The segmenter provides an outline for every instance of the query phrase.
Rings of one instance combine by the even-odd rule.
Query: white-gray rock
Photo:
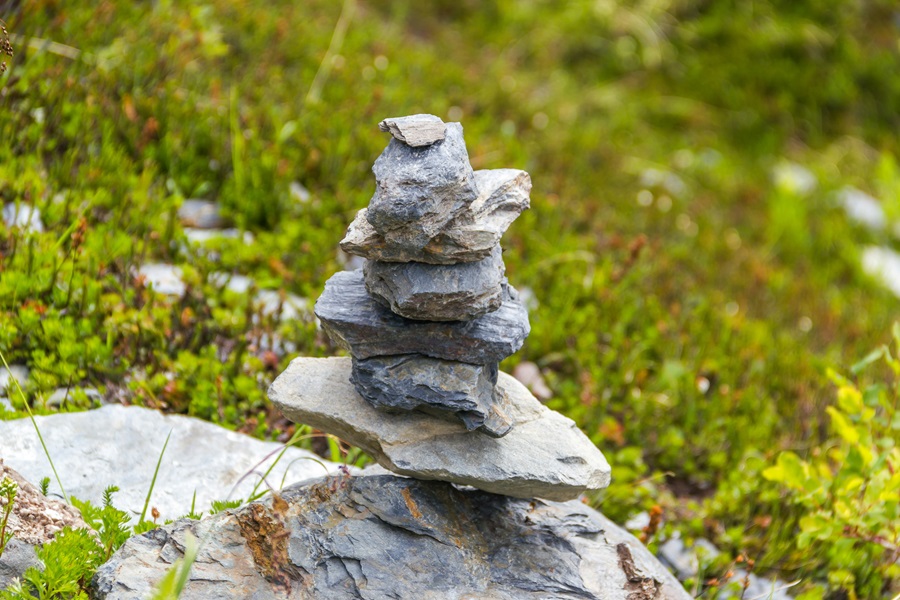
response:
[[[376,261],[367,261],[363,269],[367,291],[377,300],[397,314],[410,319],[437,321],[468,321],[498,309],[502,303],[502,288],[505,270],[500,247],[498,244],[489,256],[479,261],[449,265],[433,265],[419,262],[395,263]]]
[[[393,138],[374,164],[373,169],[376,179],[376,191],[370,202],[366,217],[371,225],[389,244],[406,248],[414,252],[422,248],[451,220],[467,208],[478,196],[473,172],[469,162],[461,127],[457,122],[447,125],[446,138],[431,145],[415,148]]]
[[[871,276],[879,280],[881,284],[892,292],[895,296],[900,297],[900,254],[888,247],[869,246],[863,249],[862,258],[862,269]]]
[[[176,296],[183,296],[186,290],[186,286],[182,279],[182,273],[181,268],[173,265],[161,263],[149,263],[141,266],[137,271],[137,275],[143,278],[146,286],[151,288],[158,293],[165,295]]]
[[[838,197],[848,217],[853,221],[858,223],[871,230],[881,230],[885,228],[887,219],[883,209],[879,201],[870,195],[856,188],[846,187],[838,192]]]
[[[0,363],[0,397],[7,396],[12,396],[17,393],[17,389],[13,379],[20,387],[25,388],[30,372],[26,366],[17,364],[13,364],[9,365],[9,370]]]
[[[115,497],[115,505],[136,517],[140,515],[166,436],[172,433],[160,467],[150,504],[158,509],[163,520],[177,518],[189,512],[195,491],[197,512],[208,510],[212,501],[227,499],[238,480],[253,468],[256,473],[246,478],[231,495],[231,499],[246,498],[273,459],[256,468],[257,463],[280,448],[278,443],[260,441],[201,420],[177,415],[167,415],[145,408],[110,405],[95,410],[35,417],[67,493],[99,504],[106,486],[117,485],[121,490]],[[38,481],[47,476],[51,477],[50,492],[61,494],[30,420],[0,421],[0,454],[8,464],[30,481]],[[268,478],[268,484],[277,489],[282,485],[335,470],[337,465],[325,462],[307,451],[291,448],[286,452]]]
[[[585,491],[605,488],[610,481],[610,468],[602,454],[571,420],[541,405],[518,381],[503,373],[499,374],[498,392],[508,395],[513,429],[499,440],[477,431],[469,433],[464,425],[414,413],[403,415],[384,414],[373,407],[361,397],[350,382],[351,362],[350,358],[297,358],[275,381],[269,389],[269,397],[278,409],[293,422],[307,424],[331,433],[367,451],[383,466],[398,474],[429,480],[439,480],[473,486],[486,491],[523,498],[538,497],[556,500],[570,500]]]
[[[447,126],[439,117],[428,114],[418,114],[404,117],[385,119],[379,123],[379,129],[384,132],[390,132],[394,138],[412,147],[428,146],[444,139]]]
[[[386,262],[422,262],[434,264],[451,264],[481,260],[489,255],[511,223],[528,207],[531,187],[530,176],[524,171],[512,169],[474,171],[475,183],[480,195],[471,205],[420,248],[393,243],[378,232],[369,221],[369,209],[362,209],[349,227],[345,237],[341,242],[341,248],[348,253]]]
[[[183,201],[177,212],[178,218],[183,226],[198,229],[219,229],[225,227],[227,223],[221,214],[219,205],[216,202],[198,199],[188,199]]]
[[[7,227],[17,227],[29,232],[40,233],[44,231],[44,226],[41,217],[41,213],[38,208],[28,204],[20,202],[21,203],[9,203],[4,206],[3,211],[3,219]]]
[[[92,583],[93,597],[102,600],[143,600],[175,561],[183,556],[188,534],[204,540],[181,600],[294,598],[340,600],[399,598],[421,600],[686,600],[691,597],[639,541],[594,510],[576,500],[564,503],[504,497],[448,484],[364,473],[360,476],[313,480],[284,490],[280,508],[266,500],[198,522],[184,520],[132,538],[98,571]]]

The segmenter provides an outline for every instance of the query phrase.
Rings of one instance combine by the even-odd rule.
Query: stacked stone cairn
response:
[[[428,114],[382,120],[378,127],[393,137],[373,167],[377,188],[367,208],[360,211],[340,245],[344,252],[367,258],[363,269],[339,272],[329,280],[314,310],[328,336],[351,354],[349,370],[344,359],[297,359],[270,389],[269,396],[289,419],[323,429],[369,451],[382,465],[400,474],[465,484],[512,496],[569,499],[586,490],[606,487],[610,468],[601,454],[570,420],[542,406],[521,384],[499,371],[498,363],[520,349],[530,330],[528,313],[516,290],[507,281],[499,240],[508,227],[529,204],[531,181],[527,172],[511,169],[472,171],[460,125]]]

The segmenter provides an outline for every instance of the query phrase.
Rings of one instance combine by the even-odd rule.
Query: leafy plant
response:
[[[14,503],[18,488],[17,483],[8,477],[4,477],[0,483],[0,499],[4,502],[0,514],[0,557],[12,537],[12,533],[7,533],[7,525],[14,508]]]
[[[832,587],[855,597],[878,597],[891,582],[900,578],[900,449],[897,442],[900,437],[900,361],[888,346],[882,346],[853,367],[852,372],[857,374],[878,364],[888,367],[890,378],[887,382],[857,383],[832,371],[828,375],[837,388],[836,404],[827,407],[833,441],[827,445],[814,448],[806,461],[790,450],[780,453],[775,464],[764,471],[762,476],[785,486],[789,500],[802,510],[796,542],[798,548],[825,558],[823,574]],[[900,324],[895,324],[893,331],[896,352],[900,350]]]

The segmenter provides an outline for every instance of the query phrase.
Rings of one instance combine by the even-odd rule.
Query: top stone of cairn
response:
[[[444,139],[447,125],[438,117],[430,114],[418,114],[409,116],[385,119],[379,123],[379,129],[384,132],[390,132],[394,138],[412,147],[428,146]]]

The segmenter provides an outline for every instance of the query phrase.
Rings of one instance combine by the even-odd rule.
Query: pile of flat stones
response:
[[[351,355],[351,360],[299,358],[271,386],[269,396],[290,420],[321,428],[369,451],[384,467],[404,475],[470,485],[500,494],[565,500],[609,484],[609,467],[603,456],[569,419],[546,408],[519,383],[499,371],[498,363],[520,349],[530,331],[527,309],[506,278],[499,238],[529,204],[531,181],[528,173],[516,169],[472,170],[460,126],[428,114],[382,120],[380,129],[391,134],[390,142],[373,166],[377,188],[367,208],[360,211],[340,244],[343,251],[366,259],[362,269],[337,273],[329,280],[314,309],[326,333]]]

